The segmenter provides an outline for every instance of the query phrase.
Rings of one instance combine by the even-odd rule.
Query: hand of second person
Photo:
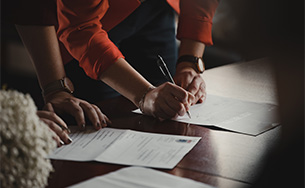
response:
[[[77,98],[70,94],[66,92],[62,91],[63,92],[57,92],[51,95],[46,98],[46,104],[44,108],[44,109],[49,111],[53,111],[60,114],[65,113],[72,115],[75,119],[78,125],[81,129],[85,129],[86,124],[85,120],[85,116],[87,116],[93,125],[97,130],[101,129],[102,127],[106,127],[108,123],[111,123],[107,116],[101,112],[101,111],[96,105],[88,103],[88,102]]]
[[[47,124],[51,130],[52,131],[57,135],[52,138],[57,142],[57,144],[59,147],[65,144],[70,144],[72,141],[70,137],[68,136],[69,132],[69,130],[65,122],[58,116],[53,112],[41,110],[37,111],[37,113],[38,117],[39,115],[40,120]]]
[[[153,89],[147,93],[145,97],[144,106],[143,106],[145,114],[151,115],[158,118],[163,119],[170,119],[179,116],[183,116],[189,108],[191,104],[191,101],[193,101],[195,97],[194,95],[180,87],[174,84],[167,82],[158,87]]]
[[[192,102],[192,105],[197,103],[201,103],[205,101],[206,95],[206,85],[203,79],[200,74],[197,73],[193,68],[189,67],[184,67],[183,69],[177,70],[176,75],[175,73],[174,79],[177,85],[178,85],[185,89],[194,95],[196,96]]]

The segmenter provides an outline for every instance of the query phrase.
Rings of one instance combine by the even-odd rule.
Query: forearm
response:
[[[33,61],[41,87],[43,88],[50,83],[57,81],[65,77],[65,73],[57,37],[54,26],[22,26],[18,25],[16,27]],[[86,124],[85,114],[97,130],[105,126],[109,123],[109,119],[102,113],[98,107],[83,100],[79,99],[64,91],[58,90],[44,96],[47,103],[45,107],[49,111],[58,113],[62,113],[64,112],[70,114],[75,117],[77,123],[83,130]],[[53,125],[52,128],[55,132],[62,131],[59,127]],[[62,137],[66,143],[72,142],[65,137]]]
[[[17,30],[31,58],[36,70],[36,73],[38,77],[41,88],[42,87],[56,80],[58,80],[64,77],[65,73],[62,60],[57,37],[56,35],[55,26],[32,26],[28,25],[26,26],[20,25],[16,25]]]
[[[180,43],[179,53],[178,57],[185,55],[190,55],[198,57],[202,57],[205,49],[205,44],[201,42],[193,40],[187,39],[181,39],[181,45]],[[186,67],[190,67],[194,66],[193,63],[186,62],[182,62],[177,65],[177,70],[179,70]]]
[[[181,39],[181,42],[179,50],[179,56],[186,55],[193,55],[198,57],[202,57],[203,53],[204,53],[205,45],[204,43],[198,41],[187,39]]]
[[[111,66],[106,70],[104,71],[100,77],[101,80],[130,100],[137,106],[139,106],[139,102],[144,93],[146,92],[149,87],[153,86],[137,72],[122,58],[120,58]]]

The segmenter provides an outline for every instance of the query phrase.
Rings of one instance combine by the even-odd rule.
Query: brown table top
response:
[[[265,158],[279,140],[280,132],[280,126],[256,136],[251,136],[232,132],[214,128],[176,122],[170,120],[160,121],[152,117],[136,114],[131,112],[135,107],[131,102],[121,96],[117,98],[101,102],[97,104],[107,116],[111,119],[112,123],[110,127],[156,133],[161,133],[203,137],[200,141],[178,164],[173,170],[160,170],[168,173],[192,179],[218,187],[233,188],[246,187],[253,183],[255,176],[259,174]],[[111,172],[127,166],[94,162],[75,162],[71,161],[51,160],[55,170],[51,175],[49,179],[49,187],[65,187],[85,180],[93,177]],[[225,66],[208,71],[207,75],[213,75],[212,72],[221,72],[226,69],[232,69],[234,66],[239,68],[243,66],[249,67],[249,64],[261,63],[261,59],[253,62],[241,63]],[[269,101],[273,100],[272,97],[263,99],[256,97],[256,99],[252,93],[251,97],[254,99]],[[212,78],[207,78],[207,84],[213,84]],[[211,92],[213,95],[218,88],[214,85],[215,90]],[[253,87],[262,87],[258,83]],[[250,87],[246,81],[244,86]],[[269,94],[273,96],[271,88]],[[244,84],[239,83],[241,88]],[[237,95],[237,98],[243,98]]]

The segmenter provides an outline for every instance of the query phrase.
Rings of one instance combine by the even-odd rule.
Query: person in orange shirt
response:
[[[113,89],[128,98],[146,114],[165,119],[184,114],[192,104],[203,101],[205,97],[205,84],[200,74],[203,70],[197,67],[198,61],[203,54],[205,45],[212,45],[211,35],[212,19],[219,1],[215,0],[167,0],[149,0],[145,1],[131,0],[101,0],[79,1],[57,0],[56,6],[44,6],[50,9],[57,6],[57,11],[58,24],[55,24],[61,47],[62,57],[65,67],[58,65],[58,44],[53,44],[54,57],[50,57],[48,61],[44,61],[43,55],[39,53],[39,37],[43,37],[48,42],[56,41],[54,35],[54,26],[41,26],[37,27],[19,26],[19,31],[25,43],[33,44],[27,46],[34,61],[40,81],[45,80],[41,85],[46,103],[50,103],[56,113],[67,112],[73,115],[81,127],[85,126],[84,116],[87,115],[97,129],[107,125],[108,119],[96,106],[91,103],[119,95]],[[156,54],[162,55],[179,86],[167,83],[156,64]],[[181,42],[178,54],[175,36],[176,31],[174,9],[179,15],[177,36]],[[34,8],[32,9],[42,11],[38,14],[55,13],[56,11],[45,11],[45,9]],[[47,14],[40,17],[34,16],[31,20],[53,17]],[[35,22],[25,25],[51,25]],[[42,31],[42,35],[37,35],[32,31]],[[73,95],[70,93],[72,84],[75,88]],[[58,89],[58,83],[66,87]],[[31,10],[20,6],[26,11]],[[179,62],[176,67],[177,56]],[[59,80],[59,76],[65,78]],[[61,74],[51,74],[56,72]]]
[[[29,54],[35,67],[40,86],[44,88],[51,83],[55,82],[66,76],[56,33],[55,26],[57,24],[56,17],[56,11],[53,10],[52,7],[56,9],[56,4],[51,0],[44,1],[36,0],[32,0],[28,1],[4,1],[1,8],[2,14],[2,21],[6,24],[15,24],[17,30],[21,39]],[[69,136],[69,130],[66,122],[57,115],[64,113],[70,114],[75,118],[78,125],[82,128],[85,126],[85,117],[86,115],[96,129],[106,126],[109,120],[101,111],[98,107],[84,100],[77,98],[65,91],[58,89],[51,92],[61,97],[54,97],[52,101],[49,101],[45,98],[46,103],[43,110],[39,108],[37,114],[43,122],[45,122],[56,135],[54,139],[59,146],[73,142]]]
[[[159,118],[166,119],[185,114],[190,105],[203,101],[205,97],[205,83],[200,75],[203,71],[201,59],[204,52],[205,45],[212,45],[211,31],[212,19],[218,4],[218,0],[147,0],[143,2],[136,0],[97,0],[81,1],[57,0],[58,27],[57,32],[59,39],[74,59],[66,65],[67,75],[78,89],[77,95],[88,100],[101,100],[121,94],[129,99],[145,113]],[[161,73],[156,63],[158,54],[162,55],[170,71],[174,76],[177,85],[168,83]],[[179,51],[176,43],[175,10],[179,15],[177,37],[181,41]]]

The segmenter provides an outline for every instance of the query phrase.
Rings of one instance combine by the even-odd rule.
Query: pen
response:
[[[158,58],[157,62],[158,66],[160,69],[162,73],[166,78],[168,80],[172,83],[175,84],[175,83],[172,76],[171,75],[163,59],[160,55],[158,55]],[[187,113],[187,114],[190,119],[191,119],[191,116],[188,110]]]

